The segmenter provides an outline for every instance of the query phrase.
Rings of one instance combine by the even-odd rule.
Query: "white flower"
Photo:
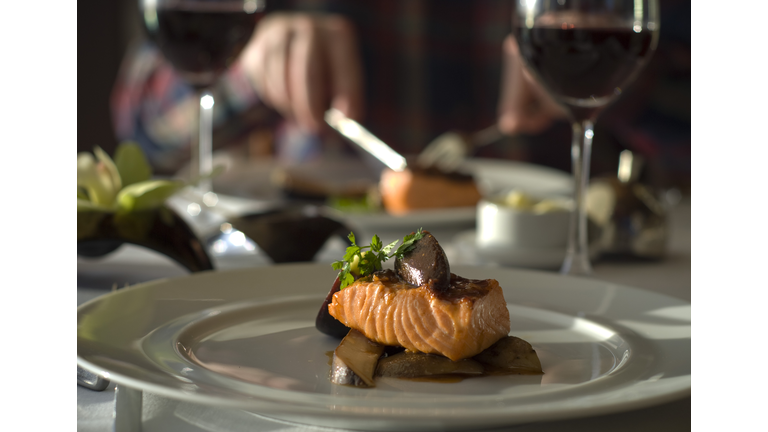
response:
[[[78,154],[77,169],[78,205],[80,200],[85,199],[95,206],[107,208],[114,208],[116,196],[122,187],[121,177],[112,159],[101,149],[97,147],[94,152],[99,160],[97,160],[89,153],[83,152]]]

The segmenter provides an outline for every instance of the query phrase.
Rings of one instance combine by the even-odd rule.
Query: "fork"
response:
[[[426,168],[433,166],[443,171],[448,172],[455,171],[467,157],[471,155],[477,148],[494,143],[503,137],[503,135],[495,124],[484,129],[469,135],[463,133],[452,131],[444,133],[436,138],[418,155],[416,163],[420,166]]]

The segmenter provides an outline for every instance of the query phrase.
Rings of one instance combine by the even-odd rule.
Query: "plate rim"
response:
[[[479,410],[478,415],[482,415],[488,425],[513,424],[542,418],[541,414],[546,413],[546,419],[572,418],[610,413],[642,408],[679,399],[690,395],[690,373],[687,380],[687,386],[650,397],[607,404],[574,408],[569,410],[561,408],[555,412],[530,409],[529,416],[517,414],[513,419],[491,406],[486,410]],[[98,373],[107,372],[106,378],[123,385],[174,399],[220,407],[241,409],[269,416],[263,410],[267,409],[271,413],[278,413],[282,410],[273,401],[256,399],[234,403],[232,399],[209,395],[185,393],[177,389],[108,371],[104,368],[83,358],[78,350],[77,362],[79,366]],[[489,269],[523,275],[536,278],[564,278],[592,284],[609,286],[638,295],[654,297],[667,303],[691,306],[684,300],[637,288],[590,279],[569,277],[542,271],[484,266],[454,266],[459,273],[464,269]],[[169,278],[165,278],[134,285],[128,290],[141,289],[150,290],[159,285],[172,284],[189,278],[214,277],[224,273],[230,277],[262,271],[266,269],[288,269],[292,267],[307,268],[307,271],[324,268],[326,264],[310,263],[282,264],[276,266],[215,271],[209,271]],[[294,417],[297,409],[310,417],[323,417],[329,414],[315,407],[298,404],[284,411]],[[78,307],[78,321],[81,312],[111,296],[119,295],[124,290],[118,290],[87,301]],[[406,413],[401,413],[396,417],[401,421],[411,421],[421,418],[421,414],[410,415]],[[356,413],[343,413],[354,417]],[[319,298],[325,293],[318,293]],[[537,407],[535,403],[530,408]],[[510,305],[515,303],[509,300]],[[277,417],[290,420],[290,418]]]

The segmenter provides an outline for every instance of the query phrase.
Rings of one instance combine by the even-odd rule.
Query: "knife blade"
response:
[[[325,112],[325,120],[328,124],[342,135],[368,152],[394,171],[402,171],[407,168],[406,159],[370,132],[357,122],[349,118],[337,109],[331,108]]]

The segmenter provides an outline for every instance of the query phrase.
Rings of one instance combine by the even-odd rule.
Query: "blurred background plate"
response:
[[[275,198],[288,191],[318,198],[326,196],[361,193],[371,187],[376,186],[381,172],[381,166],[377,169],[351,158],[326,158],[299,164],[286,164],[276,160],[247,161],[221,154],[214,157],[214,165],[223,164],[226,170],[214,180],[214,189],[219,193],[246,198]],[[483,194],[487,196],[514,189],[520,189],[533,195],[556,195],[569,196],[572,192],[572,180],[570,174],[553,168],[521,162],[479,158],[466,160],[460,170],[473,174]]]
[[[573,192],[573,182],[570,174],[559,170],[543,166],[522,162],[493,159],[476,158],[467,160],[461,168],[474,174],[484,196],[489,196],[515,189],[520,190],[535,196],[571,196]]]
[[[468,207],[413,211],[402,215],[391,215],[384,212],[367,213],[334,211],[333,215],[364,236],[368,237],[377,234],[385,241],[401,238],[404,232],[409,232],[422,227],[433,232],[438,239],[450,239],[462,231],[475,228],[476,222],[476,206]],[[467,160],[460,170],[473,174],[484,197],[493,196],[515,189],[542,196],[569,196],[572,192],[572,177],[567,173],[546,167],[526,163],[478,158]]]
[[[376,167],[354,158],[324,158],[299,164],[286,164],[276,160],[262,160],[255,162],[221,153],[214,156],[214,165],[221,164],[226,170],[214,180],[214,189],[219,195],[223,202],[235,201],[240,208],[249,200],[286,203],[292,201],[309,201],[322,204],[332,197],[361,195],[376,188],[383,165]],[[476,220],[476,207],[469,207],[414,211],[403,215],[392,215],[382,211],[346,211],[328,207],[324,209],[328,215],[350,227],[358,238],[369,238],[376,233],[386,242],[401,238],[404,234],[422,227],[433,232],[438,238],[449,239],[463,231],[475,228]],[[569,196],[572,192],[572,179],[570,174],[556,169],[522,162],[479,158],[466,160],[460,170],[474,175],[483,196],[497,195],[515,189],[542,196]]]

